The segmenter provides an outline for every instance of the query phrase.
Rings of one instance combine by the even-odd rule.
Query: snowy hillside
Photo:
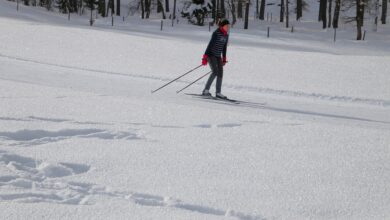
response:
[[[297,33],[291,33],[276,24],[272,26],[272,37],[267,39],[264,26],[247,31],[237,28],[232,28],[228,53],[229,63],[225,66],[223,93],[231,98],[243,101],[239,104],[195,98],[176,91],[209,71],[209,67],[203,67],[154,94],[150,92],[199,64],[211,34],[207,27],[195,27],[182,23],[159,31],[159,20],[147,22],[135,19],[118,23],[112,28],[108,20],[97,21],[96,26],[90,28],[83,17],[76,17],[69,22],[67,17],[35,8],[21,6],[19,13],[14,10],[15,3],[0,0],[0,219],[237,219],[241,220],[280,219],[390,219],[390,213],[390,71],[389,30],[384,28],[377,33],[371,32],[365,42],[356,42],[347,30],[354,27],[346,26],[339,36],[340,40],[333,42],[333,33],[312,28],[316,24],[309,22],[297,28]],[[190,93],[201,93],[205,82],[205,78],[184,91]]]

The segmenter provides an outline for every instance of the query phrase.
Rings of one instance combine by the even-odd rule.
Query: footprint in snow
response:
[[[98,186],[94,184],[69,181],[62,179],[63,177],[77,175],[90,171],[90,166],[84,164],[68,163],[63,162],[59,163],[50,163],[10,153],[0,150],[0,169],[5,169],[9,171],[8,175],[0,176],[0,201],[10,201],[28,203],[36,203],[40,202],[60,204],[79,205],[91,204],[90,198],[94,196],[105,196],[109,198],[122,199],[128,200],[138,205],[143,206],[164,207],[199,213],[212,216],[225,216],[240,220],[263,220],[263,217],[255,215],[250,215],[228,209],[227,210],[188,203],[168,197],[134,192],[120,192],[108,190],[106,187]]]
[[[90,171],[90,166],[84,164],[68,163],[59,163],[55,164],[42,161],[31,158],[9,153],[4,151],[0,151],[0,168],[8,171],[8,175],[0,176],[0,189],[5,189],[0,191],[0,200],[22,202],[44,202],[68,204],[86,204],[88,200],[88,193],[79,193],[87,187],[79,187],[83,184],[71,184],[60,178],[76,175]]]

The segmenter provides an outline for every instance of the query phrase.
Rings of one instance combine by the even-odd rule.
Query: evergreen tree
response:
[[[64,13],[65,14],[69,13],[69,0],[57,0],[57,6],[59,10],[60,13]]]
[[[296,5],[297,3],[296,10],[296,19],[297,21],[301,18],[303,13],[302,14],[303,10],[303,0],[296,0]]]
[[[182,16],[188,18],[189,22],[196,25],[203,26],[204,24],[205,17],[211,13],[213,8],[212,2],[208,0],[193,0],[190,2],[186,2],[183,9],[182,14]]]
[[[106,13],[106,7],[105,0],[98,0],[99,4],[98,2],[98,12],[102,17],[106,17],[107,16]]]
[[[79,7],[79,3],[78,0],[68,0],[69,5],[68,8],[69,12],[71,13],[75,13],[77,12]]]
[[[93,18],[93,10],[95,10],[99,3],[98,0],[84,0],[85,6],[85,7],[89,9],[91,13],[90,16],[91,14],[90,19],[90,25],[92,26],[94,21]]]

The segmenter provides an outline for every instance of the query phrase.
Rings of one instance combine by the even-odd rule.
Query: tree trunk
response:
[[[356,0],[356,13],[357,31],[357,40],[362,40],[362,29],[364,22],[363,24],[364,14],[364,1],[362,0]]]
[[[236,6],[235,8],[234,0],[231,0],[231,10],[233,19],[232,23],[232,27],[236,22],[237,20],[236,13]]]
[[[248,29],[249,17],[249,9],[250,3],[249,5],[249,0],[246,2],[245,18],[245,20],[244,29]]]
[[[378,23],[379,11],[379,5],[380,1],[379,0],[375,0],[375,18],[374,25],[375,23],[374,31],[377,32]]]
[[[303,7],[302,0],[297,0],[297,15],[296,20],[298,21],[302,16]]]
[[[219,0],[216,0],[216,21],[215,19],[216,24],[218,24],[220,17],[220,9]]]
[[[145,0],[145,5],[146,19],[149,19],[151,10],[151,0]]]
[[[382,24],[386,24],[387,10],[387,1],[389,0],[382,0],[382,11],[381,20]]]
[[[176,19],[176,4],[177,0],[174,0],[173,14],[173,19]]]
[[[225,0],[220,0],[220,6],[221,18],[225,18],[226,13],[225,6]]]
[[[106,15],[105,10],[106,12],[105,5],[105,0],[99,0],[99,5],[98,9],[99,15],[100,13],[102,17],[106,17]]]
[[[216,0],[212,0],[212,8],[213,6],[212,11],[212,17],[214,21],[214,23],[215,23],[217,19],[216,16]]]
[[[121,0],[117,0],[116,14],[118,16],[120,16],[120,6]]]
[[[321,15],[322,11],[322,7],[323,7],[322,1],[324,0],[320,0],[319,8],[318,15],[318,20],[319,22],[322,21],[322,13]]]
[[[145,17],[145,8],[144,1],[146,0],[141,0],[141,18],[144,19]]]
[[[289,0],[286,0],[286,28],[289,28]]]
[[[333,28],[338,28],[339,15],[340,13],[341,0],[336,0],[336,2],[334,3],[336,3],[334,11],[333,22]]]
[[[238,0],[237,15],[238,18],[243,18],[243,4],[242,0]]]
[[[284,9],[285,11],[284,4],[284,0],[281,0],[280,11],[280,22],[283,23],[284,21]]]
[[[169,6],[169,0],[165,0],[165,11],[168,12],[170,11]]]
[[[112,17],[115,13],[115,0],[111,0],[111,15]]]
[[[320,12],[321,20],[323,24],[323,29],[326,29],[327,25],[326,12],[327,12],[326,8],[327,10],[327,0],[320,0],[320,6],[321,10]]]
[[[90,9],[91,12],[90,17],[90,26],[94,25],[93,24],[93,11],[91,7],[91,11]]]
[[[114,4],[114,0],[108,0],[107,13],[106,11],[107,17],[109,13],[108,12],[110,9],[111,11],[111,15],[112,17],[115,12]]]
[[[165,19],[166,19],[165,11],[164,10],[162,0],[158,0],[157,5],[158,3],[157,8],[157,12],[160,13],[161,11],[162,15],[162,18]]]
[[[266,0],[261,0],[260,9],[260,13],[259,18],[260,20],[264,20],[264,19],[265,15],[264,17],[265,11]]]
[[[332,10],[332,0],[329,0],[328,16],[328,28],[332,27],[331,26],[331,24],[332,18],[331,20]]]

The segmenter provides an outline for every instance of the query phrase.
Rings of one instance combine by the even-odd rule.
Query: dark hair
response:
[[[221,21],[220,19],[219,26],[222,27],[226,25],[229,25],[230,23],[228,19],[222,19]]]

